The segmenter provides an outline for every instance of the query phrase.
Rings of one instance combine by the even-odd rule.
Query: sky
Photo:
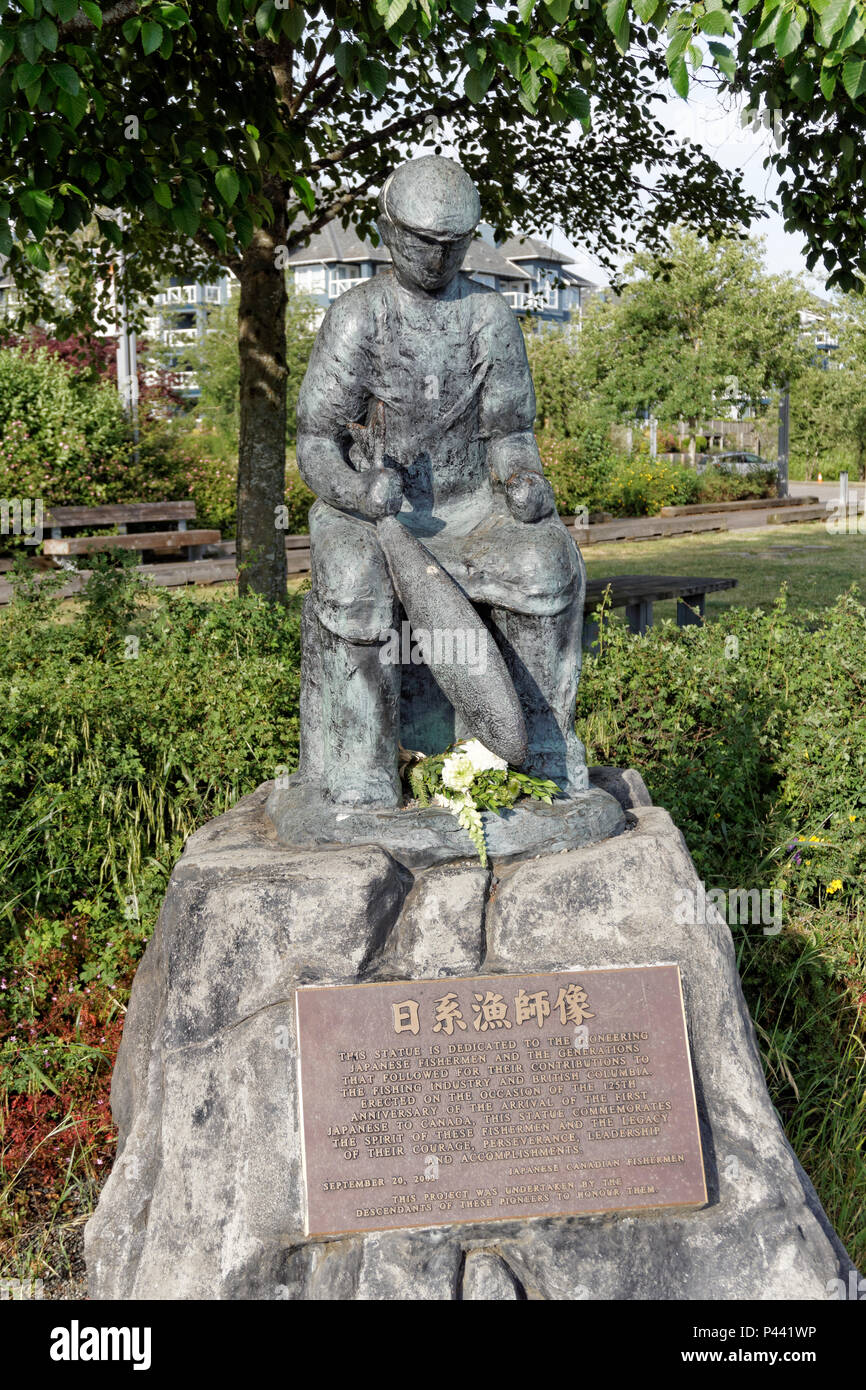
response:
[[[763,168],[763,160],[773,146],[773,133],[762,126],[758,132],[742,125],[740,118],[745,102],[734,103],[731,97],[722,98],[717,92],[693,84],[687,101],[671,93],[661,119],[675,132],[700,144],[725,168],[743,170],[745,190],[764,203],[775,194],[776,180],[774,173]],[[805,240],[800,236],[785,232],[781,215],[769,209],[769,216],[754,225],[753,230],[765,237],[765,254],[768,267],[775,272],[801,273],[809,288],[822,295],[826,294],[820,261],[813,274],[807,271],[805,260]],[[554,244],[563,251],[574,249],[577,272],[598,283],[605,283],[609,278],[606,271],[558,233],[554,233]]]

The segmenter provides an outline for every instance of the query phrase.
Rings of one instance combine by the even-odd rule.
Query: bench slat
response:
[[[84,555],[116,548],[137,551],[151,550],[156,551],[182,550],[192,546],[214,543],[220,541],[220,532],[216,530],[188,530],[184,531],[165,531],[118,535],[48,538],[43,543],[44,553],[50,555]]]
[[[170,521],[195,519],[195,502],[191,500],[135,504],[106,504],[93,507],[73,506],[52,508],[45,513],[43,524],[46,528],[57,527],[97,526],[155,521]]]

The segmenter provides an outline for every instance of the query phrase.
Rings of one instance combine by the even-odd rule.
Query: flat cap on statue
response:
[[[437,156],[426,156],[404,163],[393,171],[383,186],[379,199],[380,211],[394,223],[408,230],[443,240],[456,240],[473,232],[481,216],[480,200],[474,184],[464,169],[456,162]]]

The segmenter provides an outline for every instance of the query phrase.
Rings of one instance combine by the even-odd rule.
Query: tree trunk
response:
[[[287,571],[283,529],[277,529],[278,510],[285,502],[286,412],[286,319],[287,297],[284,270],[276,264],[276,247],[286,241],[284,200],[278,192],[271,199],[277,213],[273,226],[258,228],[244,254],[240,271],[240,296],[238,322],[240,373],[240,417],[238,479],[237,552],[240,594],[254,592],[273,602],[285,602]]]

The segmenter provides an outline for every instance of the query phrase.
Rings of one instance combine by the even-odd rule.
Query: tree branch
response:
[[[426,120],[431,116],[442,116],[451,114],[469,105],[468,98],[456,98],[450,102],[436,104],[422,111],[403,116],[384,127],[368,131],[365,135],[347,143],[339,149],[308,166],[308,172],[315,173],[367,148],[371,145],[397,135]]]
[[[339,25],[334,24],[320,46],[304,84],[289,105],[289,111],[290,117],[294,118],[307,95],[311,92],[316,85],[316,79],[323,59],[326,53],[328,45],[333,37],[340,32]]]
[[[102,29],[122,23],[139,11],[139,0],[120,0],[102,14]],[[61,40],[73,34],[96,29],[96,27],[84,11],[79,9],[72,18],[58,25],[58,35]]]
[[[205,230],[200,228],[192,239],[209,257],[231,270],[237,276],[242,263],[242,256],[227,249],[225,251],[221,250],[216,242]]]
[[[377,170],[372,173],[359,185],[349,192],[342,194],[334,200],[317,215],[304,223],[302,228],[292,236],[287,235],[286,244],[290,254],[303,246],[309,238],[351,206],[377,182],[381,182],[382,170]]]

